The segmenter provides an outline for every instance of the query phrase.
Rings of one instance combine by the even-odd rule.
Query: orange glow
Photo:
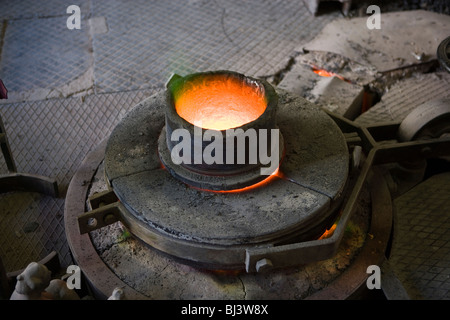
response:
[[[210,78],[206,77],[203,81],[188,86],[177,98],[175,102],[175,107],[178,114],[189,123],[200,126],[205,129],[224,130],[238,127],[255,120],[264,113],[267,104],[264,96],[262,92],[256,88],[246,84],[240,80],[231,78],[222,79]]]
[[[321,76],[326,77],[331,77],[335,74],[322,69],[313,69],[313,72]]]
[[[337,222],[333,224],[331,228],[326,230],[319,238],[319,240],[328,238],[332,236],[337,226]]]
[[[196,188],[194,187],[196,189],[203,191],[218,193],[235,193],[246,192],[254,190],[258,188],[263,187],[278,179],[283,179],[284,177],[283,173],[277,168],[272,174],[263,180],[250,186],[238,189],[228,190],[212,190]]]
[[[314,68],[313,66],[312,71],[315,73],[323,77],[332,77],[334,76],[344,81],[348,81],[345,78],[337,74],[327,71],[323,69]]]

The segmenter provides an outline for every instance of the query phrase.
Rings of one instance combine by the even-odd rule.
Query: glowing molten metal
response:
[[[335,73],[327,71],[328,70],[320,69],[314,67],[313,66],[312,71],[320,76],[325,77],[332,77],[334,76],[344,81],[349,82],[348,80],[341,76]]]
[[[196,189],[203,191],[218,193],[235,193],[248,192],[254,190],[258,188],[263,187],[269,184],[273,181],[277,179],[283,179],[284,177],[283,173],[277,168],[274,172],[265,179],[261,181],[250,186],[238,189],[230,190],[218,190]]]
[[[188,87],[177,98],[175,102],[176,112],[184,119],[192,124],[200,126],[205,129],[224,130],[238,127],[255,120],[263,114],[266,108],[267,103],[262,92],[256,88],[246,84],[234,78],[218,79],[210,79],[206,78],[204,81],[196,83]]]

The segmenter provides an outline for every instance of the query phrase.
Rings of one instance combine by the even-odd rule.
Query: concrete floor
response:
[[[231,1],[181,0],[162,1],[80,0],[81,28],[69,30],[66,23],[70,15],[65,12],[70,3],[63,0],[48,0],[44,2],[22,0],[18,1],[0,1],[0,76],[8,90],[8,100],[0,100],[0,115],[4,122],[18,171],[51,177],[57,181],[61,194],[60,198],[28,193],[2,195],[0,206],[1,243],[0,252],[8,272],[25,267],[28,262],[39,260],[55,249],[63,265],[73,264],[64,233],[64,196],[71,178],[88,152],[100,143],[129,109],[147,97],[159,91],[172,73],[186,74],[206,70],[228,69],[256,77],[273,78],[289,68],[289,60],[297,54],[296,49],[314,38],[328,22],[343,18],[338,6],[314,18],[302,0],[258,1]],[[436,221],[434,208],[450,208],[448,192],[436,192],[441,202],[434,201],[435,207],[425,207],[414,219],[423,218],[420,224],[414,223],[408,230],[416,230],[436,238],[434,242],[425,242],[433,248],[433,260],[420,254],[416,248],[398,246],[406,253],[393,258],[401,279],[413,299],[450,299],[450,232],[436,232],[425,221]],[[410,222],[407,198],[397,199],[398,208]],[[450,218],[447,211],[439,215],[440,225],[448,230]],[[0,161],[0,173],[7,173],[6,164]],[[438,181],[450,186],[448,175]],[[425,246],[421,252],[429,253],[430,247]],[[408,262],[405,257],[409,257],[416,263]]]

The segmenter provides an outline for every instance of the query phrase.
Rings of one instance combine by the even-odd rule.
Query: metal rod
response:
[[[10,147],[7,137],[6,132],[1,116],[0,117],[0,144],[2,151],[8,170],[13,173],[17,172],[17,169]]]

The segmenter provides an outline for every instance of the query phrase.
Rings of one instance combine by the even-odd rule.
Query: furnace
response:
[[[327,114],[301,99],[275,89],[266,82],[230,72],[219,71],[190,75],[169,81],[167,90],[150,98],[132,110],[118,125],[108,140],[105,153],[105,172],[110,194],[119,201],[112,202],[113,208],[104,206],[86,214],[80,222],[81,229],[87,231],[97,227],[91,220],[120,220],[131,233],[152,247],[193,265],[211,269],[236,270],[245,269],[246,250],[316,239],[334,224],[347,182],[349,167],[349,154],[345,138],[339,128]],[[174,165],[170,152],[174,143],[169,137],[175,129],[183,128],[194,135],[194,130],[205,130],[186,121],[174,110],[177,103],[173,90],[185,90],[179,87],[192,87],[194,82],[226,81],[231,78],[233,82],[238,80],[245,90],[258,90],[264,103],[264,112],[255,119],[236,127],[244,129],[278,129],[281,133],[268,149],[280,156],[280,166],[269,177],[261,174],[261,163],[208,164],[204,162]],[[195,146],[192,138],[192,158],[196,157],[195,152],[203,153],[204,145]],[[247,142],[245,154],[248,162],[251,147]],[[228,157],[224,148],[223,157]],[[198,101],[202,97],[193,97]]]

